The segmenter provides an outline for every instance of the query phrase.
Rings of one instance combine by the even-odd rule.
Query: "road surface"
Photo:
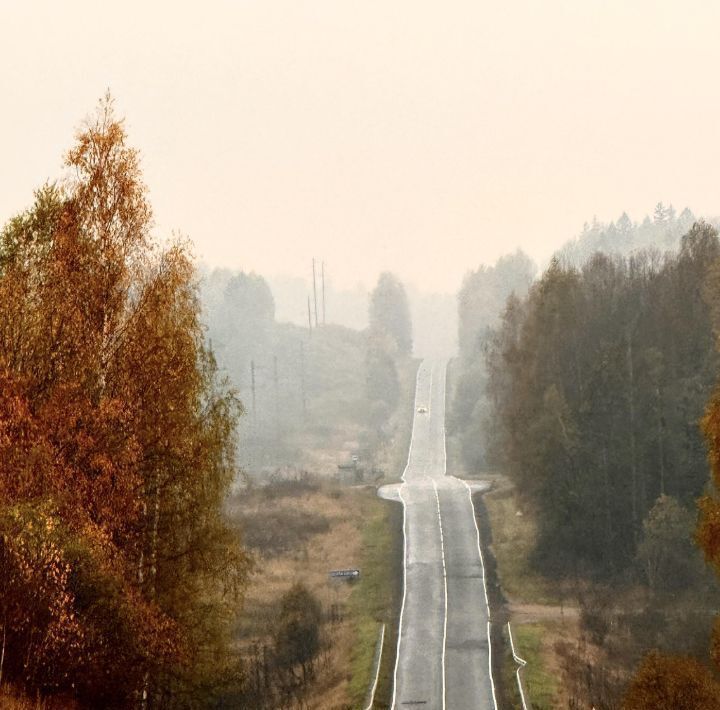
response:
[[[495,710],[494,689],[490,671],[489,618],[482,557],[469,487],[462,481],[446,474],[445,429],[445,363],[424,361],[418,370],[413,432],[408,462],[398,494],[405,511],[404,594],[400,622],[392,707],[396,710],[416,709]],[[427,407],[427,413],[416,411]]]

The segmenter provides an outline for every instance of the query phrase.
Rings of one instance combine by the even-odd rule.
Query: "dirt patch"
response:
[[[516,623],[533,623],[543,621],[554,621],[560,623],[567,621],[574,623],[578,622],[580,611],[579,607],[573,606],[559,606],[525,603],[511,603],[506,604],[511,620]]]

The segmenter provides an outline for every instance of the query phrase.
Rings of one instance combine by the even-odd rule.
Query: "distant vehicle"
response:
[[[422,406],[417,408],[417,413],[425,414],[429,411],[428,410],[426,407]]]

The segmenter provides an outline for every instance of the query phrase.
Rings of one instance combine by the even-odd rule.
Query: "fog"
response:
[[[457,306],[455,293],[434,293],[410,284],[407,289],[414,334],[413,352],[417,357],[452,356],[457,348]],[[327,322],[333,323],[359,330],[365,329],[368,325],[368,308],[370,293],[366,286],[360,283],[349,289],[338,289],[328,272],[325,281],[325,313]],[[307,299],[313,296],[312,276],[308,279],[286,276],[269,276],[268,281],[275,300],[277,320],[306,327],[308,322]],[[318,265],[317,288],[321,289],[320,273]],[[322,315],[322,292],[319,292],[320,306]]]
[[[3,113],[0,125],[0,214],[11,215],[28,204],[34,184],[58,174],[59,156],[84,114],[109,87],[142,155],[160,237],[176,229],[192,238],[198,256],[211,265],[305,278],[312,255],[326,259],[338,290],[352,290],[359,281],[369,288],[386,269],[425,292],[455,293],[466,271],[520,247],[540,264],[595,216],[607,223],[625,210],[638,218],[660,201],[691,206],[697,215],[717,213],[716,185],[720,182],[715,119],[720,110],[720,95],[712,91],[720,50],[715,35],[720,13],[717,3],[637,2],[456,2],[450,9],[431,2],[268,1],[188,3],[124,3],[122,11],[84,0],[61,4],[45,1],[5,3],[0,11]]]
[[[720,4],[701,0],[515,0],[511,2],[400,0],[209,0],[205,2],[0,2],[0,708],[159,710],[403,708],[556,708],[717,710],[720,702],[720,229],[717,68],[720,64]]]

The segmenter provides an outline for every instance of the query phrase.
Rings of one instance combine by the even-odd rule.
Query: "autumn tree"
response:
[[[695,659],[677,656],[665,656],[652,651],[643,660],[626,693],[623,703],[624,710],[714,710],[720,708],[720,685],[709,669]]]
[[[193,266],[182,242],[163,249],[151,238],[151,215],[136,151],[128,146],[122,122],[116,119],[108,97],[84,126],[66,160],[68,179],[39,189],[33,208],[11,220],[0,235],[0,553],[5,571],[0,610],[5,640],[5,677],[29,690],[70,695],[90,707],[123,707],[139,702],[152,707],[184,706],[206,702],[208,679],[220,670],[211,657],[226,643],[247,566],[237,533],[225,522],[220,507],[234,473],[234,423],[242,408],[218,378],[213,359],[204,344]]]

